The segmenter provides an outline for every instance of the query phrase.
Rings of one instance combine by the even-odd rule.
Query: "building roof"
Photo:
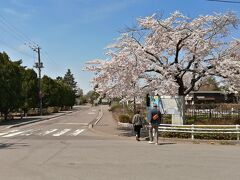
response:
[[[190,91],[190,95],[192,92],[193,94],[196,93],[202,93],[205,94],[203,93],[208,94],[218,94],[216,93],[221,94],[226,94],[222,91],[192,91],[191,93]]]

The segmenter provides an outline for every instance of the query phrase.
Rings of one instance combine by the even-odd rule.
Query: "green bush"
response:
[[[170,138],[190,138],[191,136],[191,134],[189,133],[184,133],[170,132],[160,132],[159,135],[163,137]]]
[[[119,122],[126,123],[131,123],[131,117],[129,115],[125,114],[120,114],[119,117]]]
[[[172,122],[172,115],[166,114],[165,113],[162,117],[162,124],[171,124]]]
[[[54,113],[55,113],[59,112],[59,108],[57,107],[48,107],[47,109],[47,113],[51,113],[49,114]]]
[[[194,139],[198,139],[211,140],[235,140],[237,139],[237,135],[235,134],[221,134],[215,133],[217,134],[212,134],[208,133],[210,134],[204,133],[205,134],[198,133],[196,134],[194,134]],[[173,132],[160,132],[160,136],[170,138],[191,138],[191,133],[187,133]]]
[[[123,107],[119,104],[113,104],[109,110],[114,112],[116,109],[121,109]]]

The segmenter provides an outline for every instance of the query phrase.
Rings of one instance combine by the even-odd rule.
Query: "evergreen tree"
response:
[[[21,108],[22,108],[24,112],[24,116],[28,109],[37,107],[38,105],[39,96],[38,87],[38,78],[36,72],[32,69],[28,69],[22,68],[22,91],[21,89],[22,99]]]
[[[77,90],[77,81],[76,83],[73,75],[70,70],[69,68],[63,78],[64,83],[66,83],[70,88],[71,86],[71,88],[76,94]]]
[[[14,62],[10,61],[10,59],[8,55],[4,52],[0,54],[0,108],[1,114],[4,114],[4,118],[7,119],[8,113],[13,110],[19,108],[21,103],[21,85],[22,76],[20,67],[21,61]]]

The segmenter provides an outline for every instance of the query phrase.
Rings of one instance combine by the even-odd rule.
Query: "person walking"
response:
[[[157,136],[159,136],[158,131],[158,127],[161,122],[162,118],[162,115],[160,111],[157,106],[157,104],[154,104],[153,107],[153,109],[151,109],[148,111],[148,115],[147,117],[149,125],[149,136],[150,140],[149,142],[150,144],[154,144],[154,140],[155,138],[155,143],[157,146],[159,142],[158,141],[159,137]],[[154,138],[153,135],[153,129],[154,131]]]
[[[140,141],[140,135],[141,129],[143,126],[145,122],[144,118],[143,117],[140,113],[140,110],[137,110],[135,115],[133,117],[132,122],[135,133],[136,139],[138,141]]]

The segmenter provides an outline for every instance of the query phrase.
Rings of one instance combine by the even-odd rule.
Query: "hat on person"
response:
[[[154,102],[153,107],[157,107],[157,104],[155,103]]]

